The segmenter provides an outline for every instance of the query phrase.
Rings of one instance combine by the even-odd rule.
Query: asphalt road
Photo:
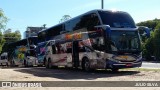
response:
[[[160,63],[153,62],[155,63],[147,62],[143,62],[142,65],[141,69],[142,68],[147,68],[156,69],[160,69]]]

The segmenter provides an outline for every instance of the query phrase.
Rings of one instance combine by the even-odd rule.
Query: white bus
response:
[[[8,50],[10,54],[9,53],[9,58],[12,66],[31,66],[38,65],[37,55],[36,51],[37,41],[37,37],[28,37],[30,38],[20,40],[20,41],[15,42],[8,45],[9,50]]]
[[[140,37],[138,29],[135,24],[134,20],[132,18],[128,13],[121,11],[98,10],[97,10],[93,10],[86,13],[59,24],[47,29],[42,31],[38,33],[39,42],[41,43],[44,42],[48,41],[52,42],[48,46],[44,60],[46,68],[50,68],[60,66],[70,67],[77,68],[81,68],[85,70],[85,71],[89,71],[92,69],[110,69],[113,71],[117,71],[122,68],[127,68],[140,67],[142,63],[142,54],[140,49],[141,45],[140,41]],[[146,34],[149,35],[149,33]]]
[[[0,64],[1,66],[5,65],[8,66],[9,65],[8,58],[8,54],[9,53],[5,52],[1,54],[0,57]]]

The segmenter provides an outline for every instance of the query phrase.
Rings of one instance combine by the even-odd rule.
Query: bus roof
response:
[[[96,13],[99,11],[103,11],[117,13],[117,12],[120,13],[128,13],[123,11],[118,11],[108,10],[98,9],[94,9],[96,10],[92,10],[77,16],[68,20],[55,25],[49,28],[42,30],[37,33],[39,33],[49,30],[59,25],[65,24],[65,23],[75,19],[81,16],[95,12]]]

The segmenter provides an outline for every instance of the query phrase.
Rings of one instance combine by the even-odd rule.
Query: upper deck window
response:
[[[118,12],[104,11],[99,11],[100,16],[102,20],[103,24],[108,25],[110,25],[110,27],[117,28],[135,28],[136,27],[135,24],[134,20],[132,18],[128,13],[122,12]]]

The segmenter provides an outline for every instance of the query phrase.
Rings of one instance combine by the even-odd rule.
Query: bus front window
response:
[[[138,33],[137,31],[118,31],[114,30],[113,32],[112,30],[111,37],[111,43],[112,41],[111,46],[111,50],[114,51],[132,51],[130,52],[135,51],[139,51],[140,49],[140,42],[139,38]]]
[[[36,46],[35,45],[31,45],[30,48],[30,56],[36,56],[36,52],[35,49],[36,51]]]
[[[102,20],[102,22],[104,25],[108,25],[113,28],[136,28],[135,23],[131,16],[127,13],[123,12],[113,12],[109,11],[111,12],[107,11],[106,12],[102,11],[99,11],[100,16]]]

